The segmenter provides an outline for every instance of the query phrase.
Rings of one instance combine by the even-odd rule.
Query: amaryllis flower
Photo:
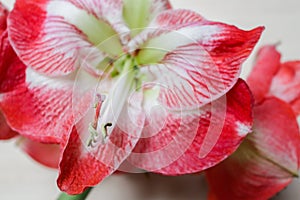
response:
[[[223,162],[215,167],[207,170],[207,176],[210,187],[210,199],[268,199],[283,189],[291,182],[293,177],[297,177],[299,168],[300,158],[300,137],[299,128],[297,124],[296,113],[299,113],[296,102],[300,98],[299,87],[300,80],[299,77],[300,69],[299,61],[280,63],[280,54],[276,51],[275,46],[265,46],[259,52],[256,64],[248,79],[248,82],[254,94],[256,102],[254,109],[254,120],[253,133],[249,134],[235,153]]]
[[[298,116],[300,113],[300,61],[298,60],[280,63],[280,54],[276,51],[276,47],[272,45],[261,48],[259,54],[259,58],[255,67],[254,68],[247,81],[254,95],[257,102],[269,96],[274,96],[284,101],[292,106],[294,111]]]
[[[5,86],[4,77],[8,75],[7,71],[5,68],[7,61],[9,58],[10,51],[6,51],[7,45],[7,37],[6,28],[7,26],[6,21],[8,13],[8,12],[0,2],[0,52],[1,50],[0,59],[0,68],[1,66],[0,73],[0,93],[1,93],[9,91],[11,90]],[[17,133],[11,129],[7,123],[5,118],[0,109],[0,139],[9,139],[15,136]]]
[[[170,175],[174,175],[198,172],[216,164],[232,153],[251,129],[252,121],[252,99],[249,89],[242,80],[238,80],[241,64],[248,57],[264,29],[260,27],[249,31],[244,31],[233,26],[207,20],[194,12],[186,10],[172,10],[168,0],[150,0],[146,1],[126,0],[17,0],[9,18],[9,33],[10,41],[17,54],[26,66],[26,86],[3,97],[1,104],[9,122],[18,132],[34,140],[51,143],[60,143],[64,150],[61,158],[58,185],[64,191],[71,194],[81,193],[85,188],[97,184],[117,169],[132,171],[138,169]],[[14,106],[8,106],[13,102]]]
[[[8,13],[7,9],[0,3],[0,68],[0,98],[15,90],[18,90],[18,88],[25,84],[25,66],[16,55],[9,42],[8,39],[6,20]],[[59,145],[53,144],[43,144],[29,139],[21,136],[15,131],[7,124],[5,116],[1,113],[1,104],[0,107],[0,139],[9,139],[16,136],[19,136],[17,140],[18,147],[25,151],[28,155],[40,163],[48,167],[58,168],[58,164],[60,152],[60,148]],[[11,102],[8,106],[12,107],[15,105]]]

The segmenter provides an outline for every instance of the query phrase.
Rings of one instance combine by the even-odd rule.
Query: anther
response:
[[[108,135],[108,133],[107,128],[112,126],[112,122],[111,124],[110,122],[105,124],[102,126],[102,134],[104,139],[106,139]]]

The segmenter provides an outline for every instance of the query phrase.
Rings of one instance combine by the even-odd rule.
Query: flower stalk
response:
[[[85,200],[93,188],[91,187],[89,188],[87,188],[83,193],[76,195],[69,195],[66,193],[61,193],[57,199],[58,200]]]

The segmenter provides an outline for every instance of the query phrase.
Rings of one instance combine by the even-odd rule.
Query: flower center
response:
[[[135,58],[129,55],[125,55],[113,63],[113,67],[109,75],[110,75],[114,84],[110,89],[107,94],[102,94],[104,93],[97,94],[97,98],[96,103],[94,107],[95,111],[94,120],[89,126],[90,138],[88,141],[88,146],[94,146],[98,141],[102,141],[102,143],[105,143],[115,127],[118,126],[118,121],[123,110],[127,106],[128,102],[128,98],[132,92],[139,89],[141,84],[141,77],[139,74],[139,69],[136,62]],[[101,80],[99,86],[101,87]]]

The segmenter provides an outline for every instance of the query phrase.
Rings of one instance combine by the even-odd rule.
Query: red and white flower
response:
[[[253,133],[249,134],[235,153],[223,162],[215,167],[210,169],[206,172],[210,188],[210,198],[215,200],[220,199],[269,199],[284,188],[291,182],[293,177],[298,177],[300,158],[300,140],[299,127],[297,123],[297,114],[299,114],[300,82],[299,76],[300,72],[300,61],[295,61],[280,63],[280,55],[276,50],[275,46],[264,46],[259,52],[256,63],[247,81],[254,95],[256,103],[254,109],[254,118]]]
[[[9,11],[0,3],[0,99],[5,96],[20,88],[24,87],[25,81],[25,71],[26,67],[20,60],[15,53],[8,40],[8,36],[6,22]],[[59,145],[53,144],[44,144],[39,142],[33,141],[27,138],[21,136],[8,125],[6,121],[6,118],[0,110],[0,140],[9,139],[19,135],[17,144],[20,148],[24,150],[27,154],[40,163],[48,167],[57,168],[59,159],[60,151]],[[12,101],[10,104],[8,102],[7,106],[13,107],[15,106]],[[0,109],[1,111],[1,104]]]
[[[6,35],[5,31],[7,26],[6,21],[8,13],[4,6],[0,3],[0,35],[1,39],[0,44],[0,52],[1,50],[0,59],[0,64],[1,68],[0,75],[0,93],[11,90],[9,89],[11,88],[7,88],[3,85],[5,85],[4,81],[4,76],[7,76],[7,73],[4,67],[6,64],[7,54],[9,54],[10,53],[5,51],[7,43],[6,42]],[[0,111],[0,139],[9,139],[15,136],[17,133],[12,130],[11,129],[7,123],[3,114],[2,113],[1,108]]]
[[[251,129],[252,121],[252,96],[246,84],[238,78],[242,62],[248,57],[261,34],[263,28],[257,28],[250,31],[243,31],[233,26],[207,20],[192,11],[184,10],[172,10],[168,0],[149,0],[145,1],[123,0],[17,0],[8,20],[8,28],[10,41],[19,58],[26,64],[25,85],[2,97],[1,106],[13,128],[23,135],[37,141],[61,144],[64,150],[61,157],[58,184],[61,189],[71,194],[81,193],[86,187],[93,186],[118,169],[131,170],[136,168],[169,175],[174,175],[198,172],[219,163],[233,152]]]

